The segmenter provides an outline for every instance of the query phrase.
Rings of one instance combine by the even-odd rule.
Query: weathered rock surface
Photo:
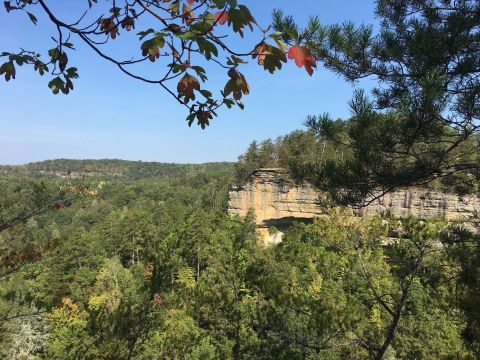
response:
[[[286,226],[294,220],[310,220],[325,213],[325,209],[319,201],[321,195],[309,183],[296,184],[285,178],[285,174],[279,169],[259,169],[253,173],[251,179],[247,184],[240,186],[230,186],[228,213],[245,216],[251,208],[254,213],[258,224],[263,227],[275,226],[279,227]],[[410,216],[414,216],[421,219],[440,217],[450,220],[466,221],[477,212],[480,212],[480,197],[475,195],[459,196],[455,194],[441,192],[423,188],[409,188],[388,193],[367,206],[353,211],[360,216],[389,214],[394,217],[403,218]],[[279,241],[277,236],[275,242]]]

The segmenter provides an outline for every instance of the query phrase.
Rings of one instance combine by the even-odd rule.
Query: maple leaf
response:
[[[244,75],[234,69],[230,69],[228,73],[230,79],[225,86],[224,91],[224,96],[226,97],[232,93],[235,100],[239,101],[243,95],[248,95],[250,90],[247,82]]]
[[[288,59],[294,59],[297,66],[300,67],[304,67],[310,76],[312,76],[313,72],[316,67],[316,61],[311,52],[307,47],[297,45],[290,48],[288,52]]]
[[[112,39],[115,39],[118,34],[118,29],[114,22],[112,17],[108,18],[105,18],[100,20],[100,30],[106,34],[106,35],[110,35]]]
[[[127,15],[121,22],[121,27],[126,30],[129,31],[135,28],[135,26],[134,19]]]
[[[211,111],[207,111],[199,110],[196,115],[198,120],[198,122],[202,129],[204,129],[210,124],[210,120],[214,119],[213,118]]]
[[[190,98],[194,98],[194,90],[200,90],[200,84],[197,78],[186,73],[183,77],[179,82],[177,86],[177,90],[179,94],[182,94]]]
[[[257,45],[252,53],[252,58],[254,59],[258,57],[258,64],[262,66],[272,74],[277,68],[280,69],[282,68],[282,62],[288,62],[285,53],[280,49],[276,47],[269,45],[263,41]]]
[[[238,9],[234,8],[230,8],[229,13],[228,21],[232,26],[232,28],[235,33],[239,33],[243,39],[244,34],[243,30],[247,25],[253,32],[253,25],[251,24],[256,24],[256,21],[251,14],[248,8],[243,5],[238,5]]]
[[[7,62],[0,66],[0,75],[5,74],[5,80],[8,81],[12,78],[15,79],[16,71],[13,62]]]
[[[148,56],[150,61],[154,62],[154,61],[160,57],[160,49],[164,47],[165,43],[165,41],[163,37],[163,34],[159,33],[157,33],[155,37],[142,43],[141,48],[143,57],[144,56]]]
[[[218,11],[213,15],[214,19],[214,21],[220,23],[218,24],[223,25],[229,20],[229,16],[227,11]]]

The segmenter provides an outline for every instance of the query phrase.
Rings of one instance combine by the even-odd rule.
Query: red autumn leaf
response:
[[[229,19],[229,16],[227,11],[217,11],[213,16],[216,23],[217,21],[220,25],[224,25]]]
[[[310,76],[312,76],[314,70],[312,69],[316,68],[316,61],[311,52],[307,47],[297,45],[290,48],[288,52],[288,59],[294,59],[297,66],[300,67],[304,67]]]
[[[62,209],[66,207],[64,203],[63,202],[59,202],[55,204],[55,208],[58,209]]]
[[[179,94],[182,94],[191,98],[195,97],[194,96],[194,90],[200,90],[200,84],[198,80],[194,77],[188,74],[188,73],[184,75],[184,76],[179,82],[177,86],[177,90]]]
[[[159,308],[161,307],[163,303],[163,299],[161,295],[159,293],[155,293],[154,296],[153,301],[156,307]]]

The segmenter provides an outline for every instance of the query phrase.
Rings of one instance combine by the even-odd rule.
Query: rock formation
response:
[[[268,228],[274,226],[281,229],[293,221],[310,221],[314,218],[325,213],[325,209],[319,200],[321,195],[308,183],[295,184],[279,169],[259,169],[253,173],[249,182],[244,185],[231,186],[229,190],[229,199],[228,210],[230,214],[244,216],[252,208],[262,237],[268,243],[276,243],[281,241],[281,234],[268,234]],[[441,217],[450,220],[466,221],[477,212],[480,212],[480,197],[475,195],[467,195],[461,196],[423,188],[402,189],[386,194],[365,207],[358,209],[354,209],[354,213],[361,216],[372,215],[384,215],[389,214],[394,217],[401,218],[412,216],[422,219]]]

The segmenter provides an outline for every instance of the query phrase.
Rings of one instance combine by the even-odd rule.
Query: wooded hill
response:
[[[233,173],[234,163],[226,162],[217,162],[198,164],[184,164],[153,162],[131,161],[112,159],[88,160],[55,159],[15,166],[7,165],[0,165],[0,173],[7,174],[22,174],[32,176],[58,175],[67,176],[73,173],[77,175],[92,176],[98,175],[103,176],[121,176],[128,179],[140,179],[159,178],[171,179],[184,177],[202,173],[217,174],[223,174],[227,176]]]

